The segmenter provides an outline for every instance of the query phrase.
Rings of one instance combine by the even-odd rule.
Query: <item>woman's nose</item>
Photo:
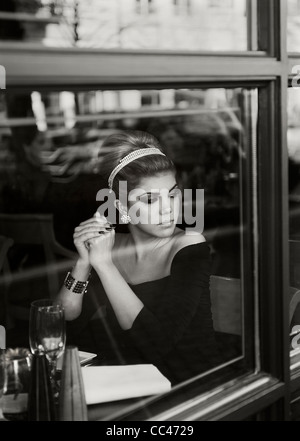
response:
[[[166,214],[172,212],[172,205],[171,200],[169,196],[165,196],[167,197],[161,197],[160,202],[160,209],[162,214]]]

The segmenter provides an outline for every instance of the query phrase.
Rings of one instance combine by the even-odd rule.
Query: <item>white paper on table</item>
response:
[[[152,395],[164,393],[170,391],[171,387],[170,381],[152,364],[142,364],[140,365],[96,366],[86,367],[82,367],[82,371],[86,400],[87,404],[94,404],[99,403]]]

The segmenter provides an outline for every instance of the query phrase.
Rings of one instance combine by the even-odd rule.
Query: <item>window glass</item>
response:
[[[5,40],[19,40],[58,47],[104,48],[176,50],[235,51],[257,50],[256,46],[251,48],[255,39],[251,36],[249,15],[251,2],[244,0],[216,1],[206,0],[119,0],[7,0],[0,5],[0,39]]]
[[[287,5],[287,10],[288,14],[287,15],[287,50],[290,52],[299,52],[299,41],[300,43],[299,34],[299,26],[300,8],[300,4],[299,0],[288,0]]]
[[[73,230],[79,223],[93,216],[99,205],[96,196],[99,189],[107,184],[103,179],[101,166],[110,148],[101,146],[108,135],[124,130],[139,130],[149,132],[159,140],[165,153],[174,161],[179,188],[191,190],[190,197],[183,197],[183,210],[187,209],[194,216],[191,222],[183,216],[180,228],[195,227],[198,221],[208,245],[211,262],[210,279],[210,299],[214,331],[221,358],[214,363],[208,363],[207,371],[244,357],[252,351],[253,336],[246,338],[251,347],[245,347],[244,306],[244,277],[243,262],[249,262],[244,240],[245,234],[251,235],[251,217],[243,205],[247,188],[246,163],[250,161],[251,146],[249,140],[256,131],[257,105],[257,89],[201,88],[197,89],[56,91],[37,90],[29,92],[9,91],[1,99],[0,152],[1,156],[0,211],[7,214],[52,214],[54,238],[59,245],[73,251]],[[16,277],[8,286],[10,305],[28,308],[32,300],[49,292],[49,281],[41,265],[49,265],[42,250],[35,245],[29,249],[17,245],[9,255],[12,272],[26,271],[20,278]],[[102,339],[96,338],[98,330],[96,317],[92,320],[83,321],[76,330],[70,323],[69,338],[83,350],[97,353],[101,352]],[[16,320],[11,332],[7,331],[8,345],[27,345],[27,326]],[[62,261],[54,270],[58,272],[59,283],[63,282],[70,261]],[[197,198],[200,190],[205,190],[200,212]],[[29,235],[29,231],[24,230],[23,235]]]
[[[300,237],[299,223],[300,191],[300,144],[299,140],[300,126],[300,97],[298,88],[288,88],[288,131],[287,135],[288,143],[288,168],[289,174],[288,178],[289,188],[289,241],[290,263],[290,320],[291,346],[294,356],[300,346],[300,338],[299,334],[300,328],[300,310],[298,306],[300,291],[300,264],[299,255]]]

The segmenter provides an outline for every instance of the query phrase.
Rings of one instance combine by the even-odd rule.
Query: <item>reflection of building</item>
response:
[[[287,34],[287,45],[288,51],[295,52],[299,50],[300,42],[300,0],[290,0],[286,3],[288,3],[288,11]]]
[[[43,0],[37,1],[7,0],[7,4],[0,6],[1,36],[8,39],[29,41],[50,46],[72,46],[102,48],[155,49],[198,50],[247,50],[247,0],[163,0]]]
[[[288,145],[289,155],[292,159],[298,163],[300,163],[300,144],[299,140],[300,126],[300,88],[295,88],[293,89],[289,89],[288,96],[288,130],[287,134],[288,140]]]
[[[209,0],[113,0],[79,0],[75,2],[71,0],[62,2],[63,17],[59,25],[49,26],[45,43],[51,45],[62,45],[75,44],[84,47],[95,47],[110,48],[114,47],[131,48],[139,48],[209,50],[245,50],[247,33],[246,14],[246,1],[242,0],[217,1]]]
[[[16,152],[28,152],[27,140],[33,123],[30,100],[25,99],[34,91],[50,96],[45,106],[38,95],[34,95],[35,109],[47,115],[47,122],[62,121],[67,135],[85,136],[98,131],[101,137],[122,128],[124,123],[146,128],[153,122],[163,123],[161,109],[171,114],[171,123],[160,131],[163,142],[178,157],[183,150],[186,163],[180,162],[183,178],[190,181],[196,190],[205,178],[205,235],[211,248],[215,274],[239,283],[238,299],[226,304],[232,290],[220,289],[226,308],[222,308],[230,323],[238,305],[242,307],[242,346],[237,357],[228,351],[230,365],[220,366],[175,390],[171,395],[143,401],[137,413],[124,402],[124,419],[179,420],[191,421],[214,420],[249,421],[300,420],[300,404],[299,334],[288,335],[294,325],[300,323],[298,311],[291,323],[290,303],[290,268],[294,272],[294,263],[289,252],[288,238],[299,237],[299,196],[287,210],[288,196],[286,121],[286,80],[292,64],[300,64],[299,43],[296,38],[294,48],[299,52],[292,57],[286,53],[286,3],[296,6],[289,13],[297,31],[299,1],[289,0],[262,1],[252,0],[148,0],[77,0],[89,16],[90,26],[79,27],[77,44],[99,50],[32,49],[25,43],[3,44],[0,63],[7,65],[9,84],[6,92],[8,111],[0,123],[12,132],[9,137],[1,131],[1,154],[14,145]],[[83,140],[56,142],[46,153],[40,136],[31,145],[32,151],[42,152],[51,172],[51,199],[47,191],[41,202],[41,191],[32,204],[31,189],[38,190],[50,180],[48,174],[28,172],[27,158],[9,163],[1,156],[0,189],[3,206],[15,213],[29,209],[53,211],[58,240],[71,247],[74,227],[95,213],[95,190],[100,185],[98,176],[91,173],[91,167],[82,167],[89,145]],[[72,23],[73,8],[69,16],[65,10],[59,25],[47,26],[47,44],[71,46],[74,42],[76,23]],[[45,295],[42,285],[23,277],[7,298],[17,306],[30,305],[32,294]],[[255,47],[256,36],[260,42],[259,52],[232,54],[196,54],[188,49],[245,48],[247,28],[249,48]],[[244,129],[243,144],[235,143],[236,137],[227,138],[219,119],[232,128],[237,113]],[[100,405],[100,418],[113,419],[114,403]],[[194,121],[197,107],[206,109],[210,125]],[[160,11],[163,6],[171,11],[166,21],[171,27],[160,30]],[[182,50],[179,54],[144,50],[164,47]],[[61,130],[48,125],[45,135],[51,138]],[[120,1],[129,7],[118,22]],[[245,3],[253,8],[246,27]],[[300,130],[293,130],[295,147],[299,146]],[[18,336],[27,336],[28,324],[18,329]],[[296,106],[292,124],[298,125],[300,113]],[[220,347],[225,354],[232,344],[223,345],[221,340]],[[41,267],[39,256],[33,256],[39,271]],[[229,155],[228,146],[236,147],[234,156]],[[298,97],[290,100],[291,108],[298,103]],[[138,49],[134,51],[120,51],[118,47]],[[299,183],[298,165],[296,170],[296,190]],[[146,109],[151,116],[152,121],[145,120]],[[70,92],[69,98],[60,92],[66,89]],[[297,90],[290,88],[291,95],[299,95]],[[61,0],[61,4],[71,4],[71,0]],[[220,109],[226,95],[227,106]],[[183,280],[183,293],[189,281]],[[127,86],[138,90],[125,91]],[[144,39],[141,30],[143,25],[145,29]],[[4,31],[0,21],[0,35]],[[290,353],[290,342],[295,350]]]

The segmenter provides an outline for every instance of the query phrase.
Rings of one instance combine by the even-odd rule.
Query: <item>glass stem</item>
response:
[[[58,393],[58,391],[56,379],[56,374],[57,360],[56,358],[52,358],[49,360],[50,370],[50,377],[51,383],[53,390],[54,398]]]

